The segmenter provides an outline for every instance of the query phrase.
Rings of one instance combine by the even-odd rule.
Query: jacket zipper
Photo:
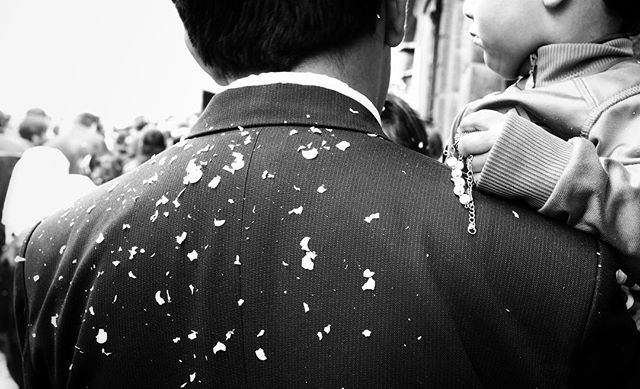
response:
[[[534,53],[529,56],[530,66],[529,72],[529,76],[526,83],[525,89],[531,89],[535,88],[536,84],[537,66],[538,58],[537,54]]]

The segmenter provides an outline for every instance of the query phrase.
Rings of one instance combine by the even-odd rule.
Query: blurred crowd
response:
[[[80,113],[66,129],[50,117],[43,109],[35,108],[27,111],[24,117],[18,121],[13,120],[9,115],[0,111],[0,151],[3,156],[10,155],[14,157],[22,155],[27,149],[38,146],[46,146],[59,150],[69,160],[69,172],[73,174],[81,174],[90,178],[95,184],[99,185],[117,177],[143,163],[153,155],[160,152],[180,138],[190,126],[192,117],[177,123],[172,117],[162,122],[152,122],[142,117],[138,117],[129,124],[122,127],[106,129],[100,118],[92,113]]]

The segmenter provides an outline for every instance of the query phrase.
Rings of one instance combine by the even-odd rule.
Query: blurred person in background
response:
[[[47,139],[47,131],[49,127],[49,122],[48,118],[40,117],[42,116],[27,115],[21,123],[20,123],[18,131],[21,138],[28,142],[29,146],[39,146],[45,143]]]
[[[121,129],[115,129],[116,135],[113,148],[113,152],[121,161],[125,162],[132,158],[129,154],[129,150],[127,142],[129,135],[129,128],[123,128]]]
[[[425,124],[419,117],[416,111],[405,101],[401,98],[393,94],[388,94],[381,113],[382,127],[384,132],[393,142],[409,148],[413,150],[433,158],[439,158],[442,153],[442,142],[438,133],[428,133]]]
[[[107,152],[100,119],[91,113],[84,113],[77,116],[70,129],[40,146],[27,149],[16,164],[8,187],[2,216],[2,220],[6,228],[5,235],[8,242],[21,236],[24,230],[55,210],[69,206],[73,201],[94,188],[95,184],[85,175],[81,175],[81,161],[92,155],[98,156]]]
[[[13,267],[15,250],[9,250],[5,243],[5,226],[0,222],[0,352],[6,356],[7,368],[19,383],[20,379],[17,373],[19,369],[19,349],[13,326],[12,296],[13,284]],[[7,130],[11,119],[10,115],[0,111],[0,221],[2,220],[2,210],[13,169],[23,153],[31,145],[16,134],[9,134]]]
[[[21,137],[7,133],[7,130],[11,117],[0,110],[0,249],[4,250],[5,240],[5,227],[2,221],[2,213],[7,191],[12,173],[16,164],[23,154],[31,145]]]
[[[11,175],[16,164],[24,152],[30,145],[20,137],[10,135],[6,131],[10,122],[11,116],[0,111],[0,249],[4,248],[5,240],[5,226],[1,223],[2,217],[2,211]]]
[[[10,121],[11,116],[0,111],[0,249],[4,249],[5,239],[5,228],[2,222],[2,213],[11,175],[16,164],[24,152],[30,145],[22,139],[5,133]]]
[[[69,162],[69,173],[76,174],[82,173],[82,161],[91,156],[99,156],[108,152],[105,142],[103,127],[99,117],[90,113],[82,113],[76,117],[70,128],[54,138],[46,142],[45,146],[57,149],[62,152]]]
[[[135,156],[124,165],[123,172],[126,173],[133,170],[148,160],[153,156],[163,151],[167,148],[167,141],[163,132],[155,128],[148,128],[143,130],[141,136],[138,140],[137,152],[136,152]]]
[[[110,181],[120,176],[123,172],[122,160],[116,155],[111,153],[107,153],[99,156],[92,156],[90,160],[89,167],[90,171],[89,175],[91,179],[97,186]]]

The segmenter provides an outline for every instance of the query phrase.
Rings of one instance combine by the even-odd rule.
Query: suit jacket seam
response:
[[[262,127],[256,127],[258,128],[255,132],[255,139],[247,163],[246,171],[244,179],[242,195],[242,204],[240,217],[241,237],[240,245],[239,249],[241,258],[245,240],[244,237],[245,208],[247,201],[246,199],[248,182],[253,159],[260,136]],[[240,320],[242,327],[242,344],[243,364],[245,387],[249,387],[249,380],[247,363],[248,361],[245,339],[245,327],[243,309],[240,305]],[[242,297],[242,266],[238,266],[238,273],[239,293],[241,299]],[[242,127],[246,129],[248,127]],[[238,128],[237,131],[241,131]]]

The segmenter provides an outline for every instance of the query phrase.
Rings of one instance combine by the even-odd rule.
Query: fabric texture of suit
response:
[[[449,170],[439,163],[387,141],[373,116],[354,100],[325,88],[284,84],[229,89],[214,97],[187,140],[165,151],[135,171],[103,186],[68,209],[47,219],[34,229],[27,241],[18,268],[16,307],[23,343],[27,387],[112,388],[248,387],[526,388],[624,386],[637,358],[638,338],[615,281],[616,260],[611,250],[589,237],[544,218],[522,206],[476,194],[478,234],[472,237],[466,230],[468,214],[453,195]]]

